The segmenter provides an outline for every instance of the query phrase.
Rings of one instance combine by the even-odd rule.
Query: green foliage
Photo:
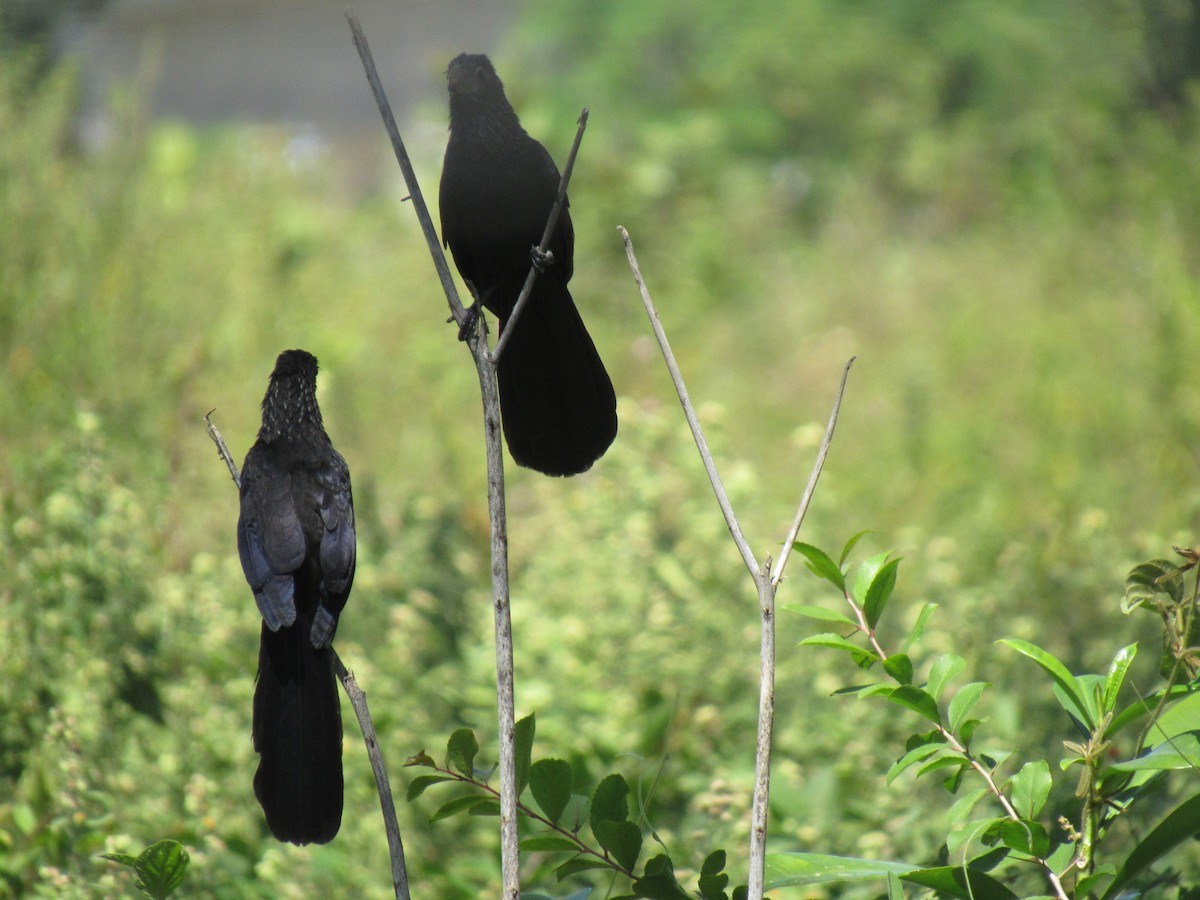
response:
[[[162,840],[148,847],[136,856],[119,853],[105,853],[102,857],[129,867],[134,871],[135,885],[143,894],[156,900],[163,900],[171,895],[182,882],[190,859],[186,850],[176,841]]]
[[[966,668],[964,657],[944,654],[930,661],[924,687],[913,684],[914,665],[907,655],[885,651],[886,638],[877,628],[896,583],[897,570],[888,554],[877,554],[860,563],[852,580],[843,569],[849,550],[843,551],[840,564],[814,545],[796,543],[814,575],[831,585],[849,606],[848,636],[824,635],[800,643],[840,649],[858,669],[881,670],[886,679],[844,690],[862,698],[882,697],[902,705],[935,728],[910,734],[904,752],[887,773],[889,785],[907,771],[919,777],[936,773],[950,795],[960,795],[949,808],[944,853],[954,865],[931,868],[915,863],[866,860],[807,853],[778,853],[768,856],[771,886],[880,881],[917,884],[954,897],[1018,897],[1039,889],[1047,895],[1122,897],[1127,890],[1169,881],[1186,893],[1187,865],[1161,872],[1154,869],[1172,851],[1200,834],[1200,797],[1176,798],[1190,785],[1163,785],[1164,776],[1177,769],[1196,770],[1196,737],[1200,730],[1200,694],[1191,678],[1186,687],[1175,684],[1183,660],[1192,658],[1194,649],[1177,644],[1165,685],[1149,696],[1127,703],[1123,689],[1137,652],[1136,643],[1119,649],[1103,675],[1075,675],[1054,655],[1027,640],[1007,639],[1000,642],[1035,662],[1049,678],[1050,693],[1087,740],[1062,742],[1068,754],[1057,766],[1064,773],[1080,769],[1073,796],[1057,790],[1050,760],[1030,756],[1030,748],[995,746],[974,750],[987,719],[971,717],[989,685],[980,681],[965,684],[943,705],[947,682]],[[1200,588],[1184,601],[1180,569],[1158,560],[1136,566],[1127,580],[1126,610],[1148,607],[1161,594],[1157,605],[1168,633],[1195,603]],[[1148,830],[1135,825],[1132,843],[1127,836],[1126,819],[1155,820],[1164,799],[1178,804]],[[1137,726],[1126,760],[1118,757],[1117,742]],[[809,618],[830,621],[807,605],[794,610]],[[1164,604],[1177,611],[1166,615]]]
[[[574,778],[569,765],[558,759],[540,759],[530,764],[536,720],[532,714],[516,722],[516,756],[526,760],[530,793],[541,809],[540,813],[520,799],[527,785],[521,782],[518,792],[518,813],[539,830],[519,841],[524,853],[548,854],[569,853],[571,858],[555,864],[553,871],[558,881],[597,869],[619,874],[630,881],[633,893],[622,897],[656,900],[687,900],[692,896],[678,883],[670,857],[663,852],[647,860],[640,875],[635,871],[643,850],[643,831],[630,816],[628,781],[618,773],[607,774],[588,795],[574,794]],[[479,745],[469,729],[458,729],[447,742],[447,767],[438,766],[423,750],[408,759],[407,766],[433,769],[439,774],[418,776],[410,781],[407,800],[412,801],[436,784],[455,783],[472,789],[444,803],[430,817],[431,824],[461,813],[498,812],[499,791],[488,783],[491,772],[477,773],[472,764]],[[702,900],[729,900],[724,850],[711,851],[700,868],[697,896]],[[568,821],[561,822],[562,813],[573,800],[577,814]],[[584,810],[594,845],[583,838]],[[734,900],[745,897],[745,885],[734,889]]]

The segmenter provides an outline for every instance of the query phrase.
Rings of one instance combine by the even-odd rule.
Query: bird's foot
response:
[[[467,341],[474,332],[478,321],[480,317],[480,303],[477,301],[470,306],[466,308],[463,320],[459,327],[458,337],[459,341],[463,342]]]
[[[539,247],[535,246],[531,248],[530,255],[531,262],[540,274],[545,271],[545,269],[554,264],[555,261],[553,252],[549,250],[541,251]]]

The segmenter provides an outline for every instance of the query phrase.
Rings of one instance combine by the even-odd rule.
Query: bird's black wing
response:
[[[306,555],[305,537],[292,495],[290,476],[274,462],[270,453],[255,445],[247,455],[241,478],[241,502],[237,533],[239,554],[246,579],[250,586],[265,624],[273,631],[293,624],[296,619],[294,574],[304,562]]]
[[[352,585],[356,562],[356,536],[352,493],[348,468],[343,457],[331,448],[327,459],[310,483],[313,501],[323,527],[319,548],[321,580],[319,607],[313,618],[311,640],[314,647],[328,646],[334,635],[337,619],[346,602]]]

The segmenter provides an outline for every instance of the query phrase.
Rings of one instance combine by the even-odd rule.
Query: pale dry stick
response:
[[[496,654],[500,795],[501,867],[503,894],[506,900],[520,900],[515,759],[515,702],[503,459],[498,392],[495,369],[482,328],[474,328],[466,337],[480,383],[483,410],[488,480],[488,497]],[[355,16],[347,11],[346,15],[357,49],[402,172],[455,322],[461,327],[468,317],[458,295],[442,248],[381,83],[364,33]]]
[[[818,456],[782,554],[772,574],[770,557],[760,567],[743,535],[718,473],[660,319],[640,272],[630,237],[624,227],[618,229],[623,238],[630,267],[713,489],[729,530],[755,583],[758,594],[761,620],[760,665],[760,699],[756,748],[755,780],[752,809],[750,858],[748,876],[748,895],[751,900],[761,900],[764,891],[766,843],[769,802],[771,750],[773,732],[775,661],[775,596],[787,557],[807,511],[831,444],[852,359],[846,365],[834,406]]]
[[[410,900],[403,848],[393,799],[376,732],[369,711],[365,694],[359,686],[353,673],[346,668],[335,650],[333,658],[335,670],[352,704],[365,742],[378,790],[381,809],[383,813],[389,846],[398,848],[399,852],[392,854],[392,874],[396,900]]]
[[[660,319],[640,272],[629,234],[623,226],[618,226],[617,230],[621,235],[625,245],[627,257],[651,324],[706,471],[729,530],[748,570],[757,583],[759,578],[759,566],[741,530],[709,449]]]
[[[589,113],[586,106],[581,112],[578,122],[578,129],[561,176],[559,189],[540,242],[535,253],[539,257],[544,257],[547,252],[550,241],[565,203],[567,189],[581,141],[586,127]],[[498,362],[508,342],[516,322],[527,304],[534,283],[540,272],[538,264],[532,264],[517,300],[492,353],[493,364]]]
[[[410,900],[408,881],[403,846],[388,776],[365,695],[353,675],[344,665],[335,649],[331,647],[334,668],[352,705],[362,733],[375,779],[390,850],[394,891],[397,900]],[[238,469],[219,431],[211,420],[212,410],[204,418],[208,435],[216,446],[219,455],[225,463],[235,484],[240,490],[241,482]]]
[[[458,295],[455,284],[427,207],[418,186],[415,174],[376,68],[366,37],[356,16],[347,10],[345,15],[352,33],[353,40],[375,99],[396,158],[400,167],[432,257],[455,322],[461,326],[466,320],[467,313]]]
[[[850,370],[857,357],[851,357],[845,365],[841,380],[822,443],[819,448],[816,463],[811,474],[796,515],[771,574],[770,579],[773,584],[778,585],[782,579],[785,567],[805,517],[830,448],[837,422]]]

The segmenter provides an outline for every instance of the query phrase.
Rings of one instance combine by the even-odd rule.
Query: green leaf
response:
[[[943,654],[936,659],[931,668],[927,684],[927,691],[936,698],[940,696],[947,683],[961,672],[965,667],[965,660],[960,656],[953,654]]]
[[[31,834],[37,829],[37,816],[33,809],[27,804],[23,803],[18,803],[12,807],[12,815],[13,821],[19,831],[27,835]]]
[[[723,900],[726,896],[725,891],[729,883],[729,876],[723,872],[726,864],[726,854],[724,850],[717,850],[710,853],[703,862],[698,881],[698,889],[704,900]]]
[[[620,821],[605,820],[594,823],[593,832],[600,846],[607,851],[624,871],[632,872],[640,855],[642,843],[642,835],[637,825],[627,820]]]
[[[480,747],[472,731],[466,727],[454,731],[447,743],[447,763],[468,778],[473,777],[474,771],[474,759]]]
[[[1137,654],[1137,644],[1133,643],[1122,648],[1118,651],[1109,667],[1106,677],[1101,709],[1102,714],[1115,712],[1119,693],[1123,685],[1130,666]]]
[[[1147,743],[1153,745],[1172,737],[1200,730],[1200,692],[1193,688],[1191,693],[1167,707],[1157,719],[1147,738]]]
[[[554,869],[557,879],[561,881],[570,876],[580,872],[600,868],[611,869],[611,865],[607,862],[590,857],[578,857],[567,861]]]
[[[884,670],[899,683],[903,685],[911,684],[913,680],[913,665],[907,654],[897,653],[890,656],[883,661]]]
[[[957,790],[957,785],[960,781],[963,768],[968,765],[967,760],[952,751],[929,761],[918,770],[917,777],[936,771],[954,767],[957,771],[944,781],[947,790],[952,793]]]
[[[468,812],[473,808],[489,802],[495,802],[495,798],[482,794],[469,794],[452,799],[437,810],[429,819],[431,824],[459,813]]]
[[[133,866],[136,874],[135,881],[137,887],[156,900],[163,900],[171,895],[182,881],[190,860],[187,850],[178,842],[171,840],[161,840],[148,847],[139,854]]]
[[[905,640],[901,646],[901,650],[905,652],[909,651],[923,635],[924,631],[929,619],[933,613],[938,608],[938,604],[933,602],[926,602],[922,607],[920,612],[913,626]]]
[[[990,684],[986,682],[972,682],[965,685],[957,691],[948,706],[949,730],[953,733],[957,734],[971,711],[977,703],[983,692]]]
[[[522,839],[519,844],[519,849],[528,852],[546,852],[569,851],[578,852],[579,846],[574,842],[557,834],[539,834]]]
[[[1034,644],[1018,639],[1003,639],[998,642],[1003,644],[1030,658],[1051,676],[1061,693],[1056,695],[1068,713],[1074,716],[1090,731],[1095,730],[1095,719],[1086,695],[1078,681],[1057,658]]]
[[[441,783],[455,780],[449,776],[439,775],[424,775],[413,779],[410,783],[407,789],[406,796],[407,801],[411,802],[421,795],[427,788],[435,784]]]
[[[783,604],[781,608],[786,610],[814,620],[833,622],[852,627],[857,627],[855,622],[848,615],[836,610],[831,610],[821,606],[802,604]]]
[[[863,859],[812,853],[795,852],[791,853],[768,853],[765,861],[766,889],[771,890],[792,886],[856,882],[886,878],[889,872],[901,876],[918,869],[907,863]]]
[[[626,799],[630,791],[628,784],[623,776],[614,773],[607,776],[599,783],[592,795],[589,822],[594,834],[598,823],[604,821],[620,822],[628,819],[628,804]]]
[[[902,685],[894,690],[888,697],[888,699],[918,713],[936,724],[940,724],[941,720],[937,704],[933,697],[924,690],[912,685]]]
[[[1184,591],[1183,574],[1179,566],[1168,560],[1156,559],[1136,566],[1127,576],[1125,593],[1121,606],[1123,612],[1128,613],[1140,606],[1146,605],[1153,606],[1157,595],[1162,595],[1176,605],[1182,602]]]
[[[1000,882],[983,872],[956,866],[945,866],[914,871],[900,877],[903,881],[936,890],[938,897],[951,897],[963,900],[1015,900],[1019,897]]]
[[[1043,858],[1049,851],[1049,838],[1043,826],[1038,822],[1024,819],[1020,821],[1005,820],[1000,827],[1000,835],[1004,845],[1020,853],[1039,858]]]
[[[1169,706],[1157,721],[1149,736],[1150,741],[1154,741],[1157,735],[1182,733],[1193,730],[1200,730],[1200,691],[1191,685],[1176,685],[1167,693]],[[1149,712],[1157,709],[1164,695],[1161,690],[1141,699],[1135,701],[1115,715],[1105,734],[1113,736]],[[1168,726],[1168,720],[1177,716],[1187,716],[1196,724],[1184,727]]]
[[[131,868],[135,867],[137,862],[137,857],[130,854],[116,852],[100,854],[101,858],[109,860]]]
[[[403,765],[405,767],[410,767],[417,766],[421,767],[438,768],[436,763],[423,749],[406,759]]]
[[[896,558],[888,561],[875,575],[867,591],[863,606],[865,616],[870,627],[874,629],[883,612],[896,584],[898,567],[902,559]]]
[[[1052,785],[1052,780],[1048,763],[1044,759],[1026,763],[1009,781],[1011,792],[1010,801],[1022,819],[1034,819],[1042,810],[1048,798]]]
[[[532,748],[536,727],[535,714],[531,714],[515,722],[514,731],[514,764],[517,787],[516,791],[518,798],[524,790],[528,783]]]
[[[498,798],[487,796],[482,802],[472,806],[468,810],[468,814],[474,816],[490,816],[495,817],[500,815],[500,802]]]
[[[792,548],[806,557],[809,569],[819,577],[831,583],[841,591],[845,591],[844,575],[839,567],[825,552],[814,546],[803,542],[795,542]]]
[[[1148,753],[1130,760],[1113,763],[1109,768],[1119,771],[1159,770],[1200,769],[1200,738],[1190,733],[1176,736],[1160,744]]]
[[[913,747],[891,766],[886,776],[886,781],[889,785],[901,774],[907,769],[916,764],[924,762],[935,756],[949,752],[954,752],[943,743],[928,743]]]
[[[865,606],[867,594],[875,577],[887,562],[889,556],[889,552],[882,552],[868,557],[860,563],[855,573],[854,581],[851,591],[851,595],[860,608]]]
[[[634,881],[633,886],[636,896],[650,900],[691,900],[688,894],[679,884],[675,877],[671,860],[663,853],[647,861],[643,875]]]
[[[969,792],[960,797],[951,807],[947,814],[947,820],[953,827],[965,822],[978,802],[990,794],[990,790],[985,787]]]
[[[878,661],[878,657],[873,653],[836,634],[830,633],[813,635],[800,641],[797,646],[819,646],[842,650],[850,654],[856,664],[864,668]]]
[[[974,840],[988,841],[988,835],[998,835],[1003,822],[1009,821],[1001,816],[964,822],[958,827],[953,829],[947,836],[946,847],[951,858],[958,858],[965,855],[965,850]]]
[[[850,554],[859,541],[866,535],[873,533],[873,530],[862,530],[853,535],[846,543],[839,557],[839,566],[844,565]]]
[[[530,788],[533,797],[543,813],[550,822],[557,824],[570,799],[573,785],[573,776],[570,764],[562,759],[544,759],[532,764],[529,773]]]

